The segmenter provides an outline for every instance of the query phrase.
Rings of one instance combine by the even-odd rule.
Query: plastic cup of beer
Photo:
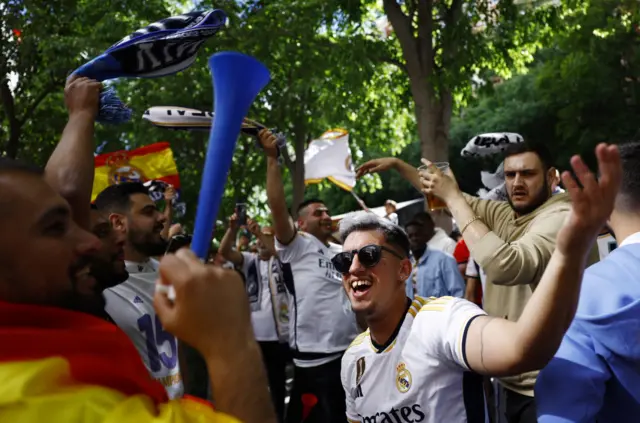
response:
[[[427,201],[428,207],[430,211],[442,210],[447,208],[446,204],[443,200],[436,196],[432,194],[427,194]],[[434,166],[444,173],[448,170],[450,165],[449,162],[435,162],[430,166]],[[425,170],[430,171],[429,166],[423,165],[418,168],[418,172],[419,171]]]

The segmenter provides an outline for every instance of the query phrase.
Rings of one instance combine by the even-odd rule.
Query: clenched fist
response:
[[[65,102],[67,108],[70,116],[85,113],[93,118],[97,115],[99,107],[99,98],[102,87],[102,83],[85,77],[72,76],[68,80],[64,90]]]
[[[180,339],[193,346],[205,356],[222,356],[247,345],[253,340],[248,300],[242,279],[236,271],[205,265],[189,249],[181,249],[174,255],[165,255],[160,263],[158,284],[171,285],[175,291],[175,298],[172,302],[164,293],[157,291],[154,298],[154,306],[164,328]]]

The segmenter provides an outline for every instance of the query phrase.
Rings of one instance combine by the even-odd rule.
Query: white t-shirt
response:
[[[125,262],[129,277],[127,281],[103,292],[106,300],[105,310],[113,320],[129,337],[137,349],[145,365],[153,377],[162,383],[171,399],[183,397],[184,389],[179,364],[177,339],[169,333],[164,331],[160,321],[153,307],[153,298],[155,291],[155,282],[158,276],[157,271],[159,264],[156,260],[151,259],[145,263]]]
[[[453,256],[457,243],[450,237],[446,233],[442,228],[436,227],[433,236],[427,243],[429,249],[442,251],[452,256]]]
[[[486,274],[482,268],[478,271],[479,266],[476,267],[476,263],[473,257],[469,257],[465,274],[467,278],[468,277],[479,278],[481,283],[483,293],[486,292]],[[483,296],[483,303],[484,301],[484,294]]]
[[[486,314],[474,304],[463,299],[450,297],[428,298],[416,297],[409,308],[394,338],[379,349],[373,344],[368,330],[356,338],[342,359],[341,377],[346,396],[347,418],[349,422],[372,423],[392,422],[461,423],[472,421],[486,421],[486,411],[481,376],[470,372],[465,355],[466,333],[472,318]]]
[[[291,293],[292,305],[290,309],[289,323],[290,347],[302,353],[328,354],[326,357],[314,359],[294,359],[294,363],[300,367],[315,367],[338,358],[347,348],[359,332],[355,316],[343,287],[341,274],[334,269],[331,259],[334,255],[342,251],[342,246],[335,244],[325,245],[312,235],[299,231],[289,245],[284,245],[276,240],[276,248],[281,261],[290,264],[293,275],[295,292]]]
[[[277,341],[279,340],[275,325],[269,280],[270,269],[269,268],[269,261],[257,259],[257,262],[260,267],[259,273],[261,278],[260,299],[260,307],[257,311],[252,311],[251,316],[252,324],[256,340],[261,341]],[[252,255],[255,256],[255,253],[250,253],[242,252],[244,258],[243,262],[242,271],[246,276],[248,273],[248,268],[251,262],[247,257]]]

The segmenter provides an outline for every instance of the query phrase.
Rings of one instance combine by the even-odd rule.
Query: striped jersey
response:
[[[342,358],[341,377],[346,396],[347,419],[352,423],[443,423],[486,422],[486,412],[481,376],[470,371],[465,354],[465,338],[470,323],[476,316],[486,315],[477,305],[459,298],[447,297],[427,299],[417,296],[412,303],[408,298],[408,310],[385,345],[379,346],[372,341],[369,330],[357,336]]]

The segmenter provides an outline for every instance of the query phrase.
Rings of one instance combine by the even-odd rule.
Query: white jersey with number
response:
[[[471,372],[465,356],[465,343],[468,326],[474,318],[485,314],[478,306],[463,299],[450,297],[428,298],[416,297],[386,346],[375,346],[368,330],[356,338],[343,357],[341,372],[342,383],[346,394],[347,417],[350,422],[371,423],[460,423],[485,422],[487,418],[481,376]]]
[[[137,349],[152,377],[158,380],[165,388],[170,398],[180,398],[184,393],[184,389],[179,365],[177,339],[169,333],[165,332],[153,307],[153,298],[155,291],[155,282],[158,276],[158,261],[150,260],[145,263],[125,262],[129,277],[126,282],[104,291],[106,302],[106,311],[113,320],[129,337]]]
[[[360,332],[348,298],[343,288],[341,274],[335,270],[331,261],[335,254],[342,252],[342,246],[335,244],[325,245],[312,235],[299,231],[288,245],[283,245],[276,240],[276,248],[281,261],[290,264],[293,275],[294,292],[291,293],[292,305],[290,309],[289,326],[290,345],[292,349],[305,353],[328,354],[325,358],[307,361],[298,359],[294,360],[295,364],[301,367],[317,366],[338,358]]]

